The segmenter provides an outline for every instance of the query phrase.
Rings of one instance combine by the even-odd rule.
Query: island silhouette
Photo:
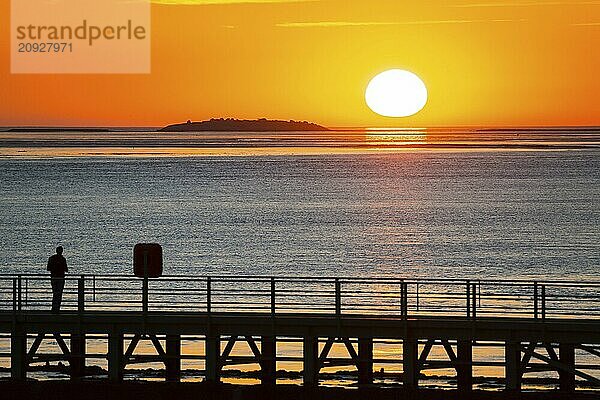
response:
[[[222,118],[218,119],[212,119],[207,121],[193,122],[189,120],[185,123],[175,124],[164,127],[159,131],[170,132],[179,132],[218,131],[237,131],[254,132],[277,131],[324,131],[328,130],[327,128],[311,122],[288,120],[290,121],[276,120],[270,120],[263,118],[255,120],[244,120],[229,118],[225,119]]]

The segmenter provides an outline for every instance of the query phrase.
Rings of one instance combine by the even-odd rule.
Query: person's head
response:
[[[62,255],[63,251],[63,247],[62,246],[58,246],[56,249],[56,253],[59,255]]]

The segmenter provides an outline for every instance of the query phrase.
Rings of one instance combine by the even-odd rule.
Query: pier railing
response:
[[[550,318],[575,318],[600,319],[600,282],[497,280],[362,278],[229,276],[194,277],[190,276],[169,276],[148,280],[148,292],[144,293],[144,280],[128,276],[83,275],[66,277],[61,311],[199,312],[203,313],[242,312],[277,314],[304,313],[345,316],[360,315],[371,315],[407,318],[422,316],[450,316],[471,318],[502,317],[543,319]],[[0,310],[16,312],[50,310],[52,297],[50,278],[45,275],[0,275]]]

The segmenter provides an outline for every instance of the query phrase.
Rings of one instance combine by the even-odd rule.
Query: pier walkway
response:
[[[87,359],[99,358],[107,361],[109,380],[121,382],[126,366],[138,363],[159,362],[164,364],[166,380],[180,381],[182,360],[200,360],[204,362],[204,380],[219,382],[224,366],[258,364],[263,384],[276,384],[278,362],[301,362],[304,385],[318,386],[320,369],[328,367],[349,367],[356,368],[358,384],[369,385],[374,382],[374,364],[395,363],[402,365],[402,381],[405,388],[417,389],[422,372],[428,369],[455,369],[457,389],[468,391],[473,387],[474,367],[503,367],[506,390],[520,391],[524,374],[543,371],[556,373],[561,391],[572,391],[581,384],[599,388],[600,350],[600,282],[432,279],[428,280],[387,278],[375,279],[313,277],[290,278],[213,276],[209,277],[169,276],[156,279],[140,279],[127,276],[84,276],[67,278],[62,310],[58,315],[50,312],[51,295],[49,277],[40,275],[0,275],[0,334],[10,338],[10,351],[0,355],[10,359],[11,378],[15,380],[25,380],[31,364],[52,361],[68,361],[73,379],[83,376]],[[397,341],[402,349],[397,359],[378,358],[373,344],[384,340]],[[479,360],[473,351],[486,345],[504,348],[503,360]],[[277,346],[294,340],[301,344],[301,355],[296,357],[280,353]],[[101,337],[107,341],[107,353],[95,354],[87,351],[87,341]],[[62,354],[41,354],[40,346],[46,338],[54,338]],[[202,338],[202,345],[189,354],[182,353],[182,342],[187,337]],[[157,354],[138,354],[136,349],[142,340],[151,343]],[[248,346],[251,355],[240,356],[231,351],[240,343]],[[348,354],[345,358],[330,356],[332,346],[342,346]],[[432,358],[433,349],[440,349],[446,356],[444,360]]]

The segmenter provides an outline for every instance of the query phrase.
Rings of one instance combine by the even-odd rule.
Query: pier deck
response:
[[[149,281],[127,277],[76,277],[68,279],[63,311],[56,315],[49,311],[49,284],[47,276],[0,276],[0,334],[10,335],[11,377],[15,380],[25,380],[29,364],[51,360],[67,360],[74,379],[83,375],[87,359],[93,356],[86,351],[86,342],[90,336],[105,336],[108,342],[107,359],[109,379],[119,383],[128,364],[144,361],[164,362],[167,380],[178,381],[181,377],[181,360],[192,357],[205,361],[205,381],[219,382],[223,366],[254,363],[259,365],[263,384],[276,384],[277,362],[293,360],[277,354],[278,342],[293,338],[302,343],[302,375],[305,386],[318,386],[320,369],[327,366],[344,365],[357,368],[359,384],[372,384],[374,373],[374,340],[398,340],[402,345],[402,378],[405,388],[418,388],[421,371],[433,368],[450,368],[456,371],[458,389],[468,391],[473,388],[473,368],[477,365],[494,365],[504,367],[506,390],[520,390],[524,372],[557,371],[560,390],[574,391],[578,381],[599,386],[600,354],[600,282],[555,282],[366,279],[312,278],[209,277],[205,278],[168,277]],[[472,350],[483,343],[494,343],[504,348],[504,360],[500,362],[474,362]],[[202,337],[204,344],[194,356],[182,354],[182,336]],[[38,354],[39,346],[46,336],[55,337],[62,356]],[[136,347],[143,340],[151,340],[157,355],[135,355]],[[342,344],[348,350],[348,360],[332,359],[329,354],[334,344]],[[231,351],[238,341],[247,344],[253,355],[246,357],[234,356]],[[446,361],[430,360],[433,346],[440,346],[448,357]],[[578,361],[576,355],[583,351],[594,363]]]

